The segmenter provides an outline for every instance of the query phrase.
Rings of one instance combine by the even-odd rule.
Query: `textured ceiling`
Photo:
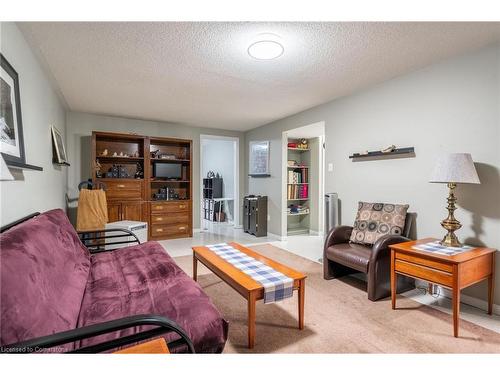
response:
[[[270,122],[443,59],[498,41],[500,37],[500,23],[265,23],[257,22],[235,23],[125,23],[23,23],[19,24],[28,41],[50,72],[71,110],[226,129],[247,130]],[[279,35],[286,51],[279,59],[268,61],[259,61],[248,57],[247,49],[260,33],[273,33]]]

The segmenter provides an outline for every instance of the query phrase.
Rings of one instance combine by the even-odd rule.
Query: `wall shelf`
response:
[[[404,148],[398,148],[390,152],[385,153],[380,151],[371,151],[366,154],[355,153],[349,156],[350,159],[353,159],[353,161],[370,160],[386,159],[397,158],[414,157],[415,155],[414,147],[408,147]]]
[[[6,163],[9,168],[18,169],[28,170],[43,171],[43,168],[38,166],[28,164],[15,161],[7,161],[6,159]]]

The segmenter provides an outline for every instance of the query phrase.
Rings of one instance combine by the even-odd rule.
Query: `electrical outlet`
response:
[[[328,163],[328,172],[333,172],[333,163]]]

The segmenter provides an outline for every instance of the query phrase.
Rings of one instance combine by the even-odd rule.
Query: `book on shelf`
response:
[[[294,170],[289,170],[288,173],[288,184],[307,183],[308,181],[308,169],[304,168],[302,168],[302,169],[298,171]]]
[[[308,185],[288,185],[287,188],[287,199],[307,199],[308,197]]]

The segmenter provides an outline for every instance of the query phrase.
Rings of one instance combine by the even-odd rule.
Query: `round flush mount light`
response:
[[[252,43],[248,48],[248,54],[253,58],[259,60],[270,60],[275,59],[281,56],[284,52],[284,48],[279,42],[271,40],[262,40]]]

